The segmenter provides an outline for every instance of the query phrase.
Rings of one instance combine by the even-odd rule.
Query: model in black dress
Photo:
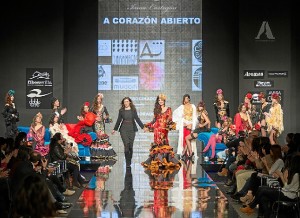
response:
[[[137,122],[140,127],[141,128],[145,130],[144,124],[142,122],[138,116],[137,113],[136,109],[132,101],[129,97],[125,97],[122,101],[121,104],[121,108],[119,111],[118,118],[112,133],[114,135],[115,131],[119,131],[124,145],[124,150],[126,162],[126,166],[130,168],[133,152],[133,145],[135,137],[136,132],[138,131],[136,123]]]
[[[18,132],[17,125],[18,120],[19,122],[19,114],[15,105],[14,100],[15,99],[14,97],[15,91],[10,89],[6,95],[5,102],[6,100],[4,109],[2,113],[3,117],[4,117],[6,130],[5,135],[6,138],[11,138],[15,139],[16,136]]]

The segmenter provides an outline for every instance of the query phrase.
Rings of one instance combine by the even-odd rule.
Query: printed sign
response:
[[[243,75],[244,79],[263,79],[264,77],[264,75],[265,71],[263,70],[244,70],[244,74]]]
[[[274,81],[272,80],[265,81],[259,80],[258,81],[254,81],[254,87],[257,88],[263,88],[268,87],[266,88],[274,87]]]
[[[27,68],[26,71],[26,109],[50,109],[51,99],[53,96],[53,69],[51,68]]]
[[[138,77],[134,76],[114,76],[113,79],[113,90],[138,90]]]
[[[268,71],[268,77],[271,78],[277,78],[286,77],[284,78],[288,77],[288,71]]]

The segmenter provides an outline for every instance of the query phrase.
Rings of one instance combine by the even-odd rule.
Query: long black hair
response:
[[[159,103],[160,96],[157,96],[154,109],[154,116],[155,116],[161,113],[162,111],[161,105]],[[165,100],[162,99],[164,102],[165,104]]]
[[[51,139],[50,144],[49,146],[50,150],[54,149],[54,148],[58,141],[62,139],[62,134],[60,132],[56,132],[58,133],[55,133]]]
[[[185,94],[183,97],[182,104],[186,103],[185,102],[185,98],[188,97],[189,101],[191,99],[189,94]]]
[[[121,109],[119,110],[124,109],[125,109],[124,101],[127,100],[129,100],[131,109],[134,111],[136,110],[136,108],[132,101],[130,97],[124,97],[121,102]]]
[[[299,178],[300,180],[300,156],[298,155],[297,155],[292,158],[290,166],[288,172],[288,179],[287,184],[290,184],[295,174],[298,173]]]

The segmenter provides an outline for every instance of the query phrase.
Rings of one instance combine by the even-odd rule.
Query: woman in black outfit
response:
[[[124,150],[126,162],[126,166],[130,168],[132,158],[133,150],[133,145],[135,137],[135,132],[137,132],[138,131],[137,126],[135,122],[136,121],[140,127],[141,128],[145,130],[144,124],[141,121],[137,114],[136,108],[129,97],[124,97],[121,103],[121,107],[119,111],[118,118],[112,133],[114,135],[115,131],[119,131],[124,145]]]
[[[9,90],[5,98],[5,106],[3,111],[2,114],[4,118],[5,122],[6,129],[5,136],[7,138],[11,138],[15,139],[16,136],[18,132],[17,125],[18,120],[19,122],[19,114],[16,108],[14,101],[15,97],[14,99],[15,91],[13,90]]]
[[[50,144],[50,150],[49,152],[50,156],[50,160],[51,162],[63,160],[67,160],[67,168],[73,175],[73,186],[78,187],[76,188],[81,188],[83,184],[89,182],[85,180],[84,180],[80,174],[79,169],[79,163],[78,163],[74,160],[72,158],[69,154],[73,148],[69,147],[64,147],[63,144],[64,140],[61,134],[62,133],[56,133],[52,138]]]

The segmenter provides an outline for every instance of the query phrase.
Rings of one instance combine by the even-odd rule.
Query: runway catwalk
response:
[[[180,170],[156,170],[149,172],[140,164],[148,157],[148,153],[135,152],[133,156],[131,168],[126,167],[124,154],[119,152],[116,161],[104,162],[97,163],[100,165],[87,186],[84,190],[68,215],[68,217],[100,217],[104,218],[109,217],[113,218],[122,217],[143,217],[147,218],[158,217],[164,218],[173,217],[200,217],[239,217],[236,211],[218,187],[218,182],[213,182],[200,164],[202,161],[202,157],[197,158],[194,163],[190,160],[183,162]]]

